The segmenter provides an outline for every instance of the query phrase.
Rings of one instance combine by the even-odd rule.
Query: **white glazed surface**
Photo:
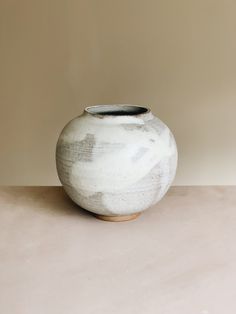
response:
[[[174,178],[177,164],[177,150],[174,138],[167,126],[150,112],[133,115],[120,115],[122,116],[92,114],[85,111],[82,115],[69,122],[62,131],[57,144],[56,155],[57,169],[60,180],[65,190],[72,200],[82,207],[94,213],[102,215],[127,215],[143,211],[160,200],[167,191]]]

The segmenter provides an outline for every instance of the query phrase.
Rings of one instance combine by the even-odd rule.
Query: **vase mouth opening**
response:
[[[137,116],[145,114],[150,112],[150,109],[145,107],[136,105],[120,104],[114,104],[110,105],[100,105],[90,106],[85,108],[85,112],[95,116],[113,116],[111,117],[120,116]]]

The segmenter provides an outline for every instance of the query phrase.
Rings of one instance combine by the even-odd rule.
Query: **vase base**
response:
[[[120,222],[132,220],[137,218],[141,213],[134,213],[136,214],[124,215],[111,216],[96,214],[94,214],[96,218],[102,220],[112,222]]]

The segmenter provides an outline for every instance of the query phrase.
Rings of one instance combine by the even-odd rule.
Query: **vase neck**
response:
[[[143,124],[144,122],[153,118],[153,116],[150,109],[142,106],[131,105],[125,104],[114,104],[110,105],[98,105],[94,106],[86,107],[84,111],[84,115],[93,117],[95,119],[103,120],[104,122],[121,123],[132,123]]]

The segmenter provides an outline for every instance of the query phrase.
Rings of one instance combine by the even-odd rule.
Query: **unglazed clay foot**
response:
[[[133,220],[137,218],[141,213],[134,213],[136,214],[126,215],[112,216],[108,216],[96,214],[94,216],[99,219],[102,220],[112,222],[120,222]]]

